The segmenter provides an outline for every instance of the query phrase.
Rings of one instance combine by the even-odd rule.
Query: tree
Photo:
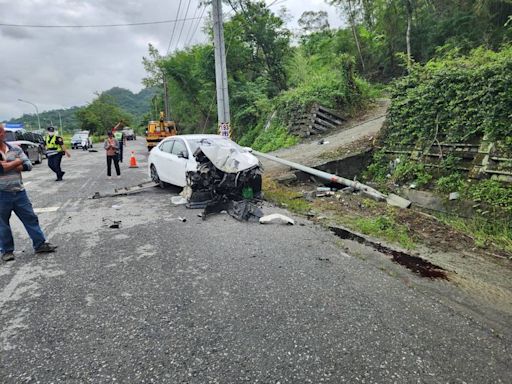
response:
[[[298,21],[298,23],[302,30],[305,34],[317,32],[321,32],[326,30],[330,27],[328,19],[328,14],[324,11],[317,11],[319,12],[311,11],[305,11],[301,16]]]
[[[97,94],[97,98],[93,100],[90,104],[85,107],[79,109],[76,113],[77,119],[79,120],[82,130],[87,130],[91,132],[91,134],[103,134],[112,128],[117,122],[121,121],[125,123],[125,125],[130,125],[132,121],[132,116],[120,109],[111,96],[104,94]]]

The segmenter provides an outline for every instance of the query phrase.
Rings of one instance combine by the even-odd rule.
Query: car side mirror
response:
[[[182,151],[178,153],[178,158],[183,158],[188,159],[188,155],[184,152]]]

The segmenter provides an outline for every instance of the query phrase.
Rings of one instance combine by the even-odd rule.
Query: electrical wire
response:
[[[192,31],[194,28],[194,22],[190,23],[187,35],[186,34],[185,42],[188,42],[189,39]],[[197,4],[194,11],[193,17],[196,17],[198,12],[198,9],[199,11],[201,7],[200,4]],[[185,46],[187,45],[186,43]]]
[[[180,32],[178,36],[178,38],[176,42],[175,50],[178,48],[181,37],[184,29],[185,24],[185,20],[184,22],[183,20]],[[191,0],[188,0],[187,6],[184,19],[185,18],[188,16],[189,7],[190,9]]]
[[[26,24],[20,24],[0,23],[0,27],[25,28],[105,28],[116,27],[137,26],[174,23],[175,24],[179,22],[199,19],[199,17],[194,18],[183,19],[175,19],[154,21],[140,22],[131,23],[111,24],[103,24],[81,25],[48,25]]]
[[[170,47],[173,40],[176,28],[177,22],[176,22],[173,24],[173,28],[172,32],[168,45],[166,53],[167,54],[169,53]],[[176,20],[179,18],[179,15],[182,3],[182,0],[180,0],[177,13],[176,16]]]
[[[191,43],[193,39],[196,34],[199,27],[204,16],[205,10],[206,10],[206,6],[204,4],[201,14],[193,32],[190,36],[189,40],[187,41],[187,45],[188,47]]]

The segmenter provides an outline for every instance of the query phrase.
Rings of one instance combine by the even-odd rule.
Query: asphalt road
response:
[[[499,333],[464,309],[451,305],[411,274],[407,282],[357,256],[342,252],[337,237],[299,217],[297,226],[265,225],[241,223],[222,213],[202,221],[194,210],[171,206],[170,197],[176,191],[155,189],[136,195],[95,200],[87,199],[97,191],[103,192],[146,180],[145,153],[141,139],[127,148],[136,150],[141,169],[128,169],[127,153],[120,180],[107,180],[104,153],[72,152],[73,158],[63,160],[65,182],[55,183],[45,162],[26,175],[27,189],[50,241],[60,245],[57,253],[45,256],[33,255],[28,237],[17,219],[12,219],[18,251],[15,262],[0,264],[0,383],[6,383],[298,383],[512,383],[511,333]],[[426,285],[443,285],[443,290],[456,290],[449,282],[435,281]],[[122,221],[119,229],[108,228],[115,221]],[[266,205],[266,213],[278,211]]]

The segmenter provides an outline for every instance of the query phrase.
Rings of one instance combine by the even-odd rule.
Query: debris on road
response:
[[[259,221],[260,224],[267,224],[271,223],[280,224],[294,225],[295,221],[292,219],[286,216],[281,214],[275,213],[276,214],[271,214],[260,218]]]
[[[453,192],[449,194],[449,200],[451,201],[455,200],[458,200],[460,196],[459,192]]]
[[[219,140],[215,141],[204,140],[193,154],[197,163],[197,170],[187,172],[187,183],[190,187],[191,192],[188,199],[187,208],[194,208],[205,209],[201,217],[205,220],[208,215],[225,211],[237,220],[256,221],[264,214],[255,202],[261,197],[262,183],[262,169],[259,160],[247,150]]]
[[[115,229],[119,229],[121,225],[122,221],[120,220],[112,220],[107,218],[103,218],[102,221],[105,223],[105,222],[108,224],[105,224],[108,228]],[[112,224],[109,224],[110,223]]]
[[[171,199],[171,203],[174,205],[184,205],[188,203],[187,199],[179,195],[177,196],[172,196]]]
[[[101,198],[119,196],[123,195],[127,195],[141,192],[146,189],[151,188],[158,186],[159,185],[151,181],[147,181],[135,185],[121,188],[114,189],[114,193],[104,193],[96,192],[90,199],[97,199]]]

